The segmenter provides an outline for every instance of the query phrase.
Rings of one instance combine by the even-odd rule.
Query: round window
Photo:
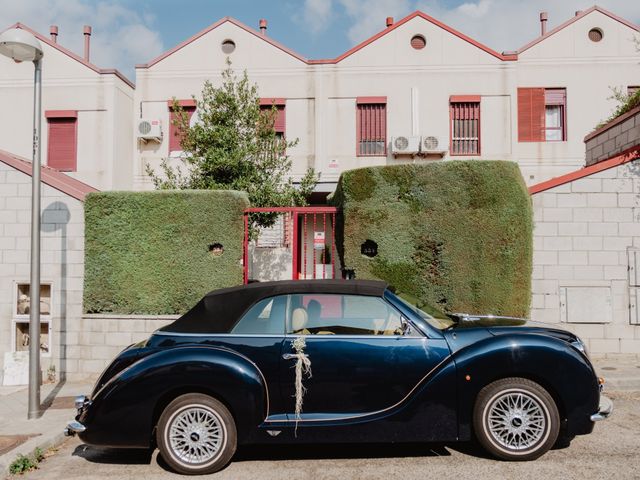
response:
[[[601,29],[597,28],[593,28],[588,32],[588,36],[590,40],[594,42],[598,42],[602,40],[603,36],[603,32]]]
[[[232,40],[229,39],[222,41],[221,48],[224,54],[230,54],[234,52],[235,51],[236,45]]]
[[[424,36],[420,35],[416,35],[412,37],[411,41],[411,45],[414,49],[419,50],[423,49],[426,45],[426,40]]]

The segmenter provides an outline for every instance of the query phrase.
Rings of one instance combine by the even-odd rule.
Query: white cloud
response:
[[[355,44],[364,40],[379,31],[385,28],[385,21],[386,17],[391,16],[397,19],[403,17],[411,11],[413,6],[411,0],[338,0],[347,15],[353,22],[347,33],[350,41]]]
[[[143,63],[160,54],[164,49],[160,34],[153,26],[155,17],[149,13],[140,14],[129,8],[112,0],[108,0],[92,3],[88,0],[22,0],[3,3],[3,7],[0,11],[0,30],[17,22],[21,22],[44,35],[49,36],[49,26],[54,24],[59,26],[58,42],[63,46],[82,56],[84,42],[83,25],[92,25],[91,50],[90,61],[102,68],[117,68],[133,80],[133,71],[135,63]]]
[[[546,10],[549,14],[548,30],[573,17],[575,11],[588,9],[594,0],[531,0],[527,1],[509,0],[468,0],[456,6],[445,0],[305,0],[303,11],[306,20],[313,32],[330,31],[332,18],[340,14],[345,15],[349,21],[350,25],[347,31],[347,37],[352,45],[356,44],[384,29],[386,16],[393,16],[398,20],[413,11],[420,10],[498,51],[515,50],[540,35],[539,13]],[[636,24],[640,22],[640,10],[637,6],[637,2],[626,0],[599,0],[598,5]]]
[[[579,10],[585,10],[593,5],[593,0],[564,0],[560,3],[556,0],[515,1],[511,0],[484,0],[470,1],[453,8],[438,0],[417,0],[414,4],[415,9],[419,9],[471,37],[498,51],[516,50],[540,35],[539,13],[546,10],[549,14],[548,29],[554,28],[569,19]],[[598,5],[632,22],[640,22],[640,10],[635,2],[624,0],[599,0]]]
[[[329,28],[333,5],[332,0],[305,0],[303,7],[302,14],[297,16],[297,20],[308,29],[311,33],[316,34],[324,31]]]

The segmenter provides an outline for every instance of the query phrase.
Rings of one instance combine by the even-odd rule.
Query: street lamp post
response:
[[[40,198],[41,186],[40,178],[41,152],[40,142],[41,122],[41,84],[43,51],[40,42],[30,33],[22,29],[14,28],[0,34],[0,54],[7,56],[17,62],[32,61],[35,67],[34,80],[34,112],[32,166],[31,252],[30,279],[29,372],[29,391],[28,414],[29,419],[37,418],[40,413],[40,282],[40,216],[41,202]]]

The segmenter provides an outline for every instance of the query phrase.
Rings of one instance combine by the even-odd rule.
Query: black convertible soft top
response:
[[[262,282],[216,290],[209,293],[190,310],[172,323],[158,330],[165,332],[180,333],[228,333],[247,310],[257,302],[265,298],[278,295],[302,293],[317,294],[353,294],[371,296],[382,296],[388,285],[383,281],[363,280],[299,280],[289,281]]]

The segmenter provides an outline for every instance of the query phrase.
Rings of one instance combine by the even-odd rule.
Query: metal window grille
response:
[[[451,102],[451,131],[452,135],[451,148],[451,155],[476,155],[480,154],[480,102]]]
[[[386,104],[382,103],[370,104],[363,103],[357,105],[358,151],[358,156],[386,156]]]

